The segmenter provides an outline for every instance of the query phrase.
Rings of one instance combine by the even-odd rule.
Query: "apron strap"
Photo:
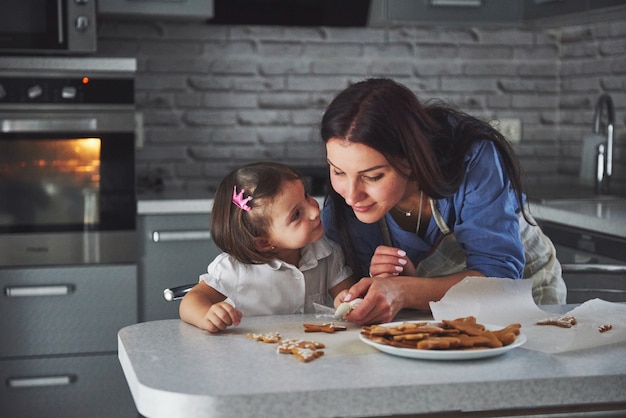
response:
[[[451,231],[450,230],[439,210],[435,203],[435,200],[431,199],[429,199],[429,201],[433,218],[434,218],[437,225],[441,231],[444,235],[449,233]]]

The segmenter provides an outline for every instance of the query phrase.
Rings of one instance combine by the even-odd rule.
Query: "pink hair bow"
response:
[[[243,194],[245,191],[245,189],[242,189],[238,194],[236,190],[236,186],[235,184],[233,191],[232,202],[237,206],[242,209],[246,211],[250,211],[251,207],[246,203],[252,200],[252,196],[247,196],[249,197],[244,198]]]

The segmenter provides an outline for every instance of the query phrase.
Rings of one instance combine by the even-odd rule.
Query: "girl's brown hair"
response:
[[[211,231],[212,239],[221,250],[228,253],[239,261],[246,264],[261,264],[266,263],[275,258],[274,252],[261,250],[258,244],[258,238],[264,238],[267,234],[269,223],[265,209],[280,192],[284,182],[298,180],[305,182],[302,177],[295,169],[283,164],[271,162],[259,162],[246,165],[232,171],[220,183],[215,193],[211,221]],[[233,190],[235,186],[238,194],[243,190],[243,198],[252,197],[247,203],[251,210],[246,211],[233,203]]]

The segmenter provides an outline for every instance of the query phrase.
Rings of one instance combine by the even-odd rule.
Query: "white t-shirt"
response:
[[[343,253],[338,245],[325,237],[301,249],[300,267],[275,259],[266,264],[243,264],[227,253],[220,253],[207,268],[207,272],[199,277],[207,284],[233,301],[236,307],[246,316],[309,313],[314,312],[313,303],[328,304],[328,290],[347,278],[352,274],[351,269],[345,265]]]

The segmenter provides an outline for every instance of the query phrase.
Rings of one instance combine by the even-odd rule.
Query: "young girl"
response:
[[[290,167],[276,163],[262,162],[247,165],[232,172],[223,179],[215,193],[211,224],[211,234],[217,246],[223,251],[208,267],[208,272],[200,276],[200,282],[184,296],[180,306],[180,318],[186,322],[213,333],[218,332],[232,325],[238,325],[243,315],[267,315],[309,313],[313,311],[313,302],[325,304],[330,293],[336,307],[340,304],[346,291],[354,282],[350,268],[345,266],[343,255],[338,245],[324,237],[318,203],[306,192],[302,176]]]

